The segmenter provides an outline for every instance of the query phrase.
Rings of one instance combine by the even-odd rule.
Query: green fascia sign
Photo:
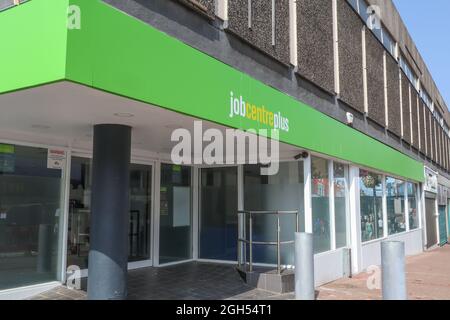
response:
[[[327,116],[307,105],[152,27],[98,0],[33,0],[0,14],[0,30],[19,28],[21,32],[1,40],[9,50],[1,50],[0,55],[1,68],[7,67],[0,79],[0,93],[60,80],[68,80],[195,117],[238,129],[270,129],[276,127],[280,129],[280,141],[370,168],[417,181],[424,181],[423,164],[384,144]],[[73,8],[80,8],[80,29],[67,29],[67,17],[72,18]],[[39,19],[46,22],[42,25],[32,26]],[[17,53],[20,61],[11,58]],[[20,66],[23,60],[29,69]],[[33,38],[26,31],[35,28],[32,32]]]

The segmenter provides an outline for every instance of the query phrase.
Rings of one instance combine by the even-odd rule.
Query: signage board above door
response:
[[[424,173],[425,177],[424,190],[436,194],[438,191],[438,173],[427,167],[424,167]]]

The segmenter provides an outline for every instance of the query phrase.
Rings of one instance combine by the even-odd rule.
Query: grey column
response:
[[[403,242],[397,241],[383,241],[381,245],[382,273],[382,294],[384,300],[407,300],[405,270],[405,247]]]
[[[315,300],[314,260],[313,239],[313,234],[309,233],[295,233],[295,298],[298,300]]]
[[[92,182],[90,229],[90,244],[88,274],[88,300],[125,299],[127,295],[128,232],[129,218],[129,176],[131,145],[131,128],[127,126],[110,124],[94,125],[94,136]]]

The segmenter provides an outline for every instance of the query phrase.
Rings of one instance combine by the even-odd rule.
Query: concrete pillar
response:
[[[382,294],[384,300],[407,300],[406,286],[405,265],[405,247],[403,242],[397,241],[385,241],[381,243],[382,273]]]
[[[88,272],[88,300],[126,299],[127,293],[128,230],[129,220],[129,175],[131,147],[131,128],[123,125],[103,124],[94,126],[94,136],[92,182],[90,231],[90,246]]]

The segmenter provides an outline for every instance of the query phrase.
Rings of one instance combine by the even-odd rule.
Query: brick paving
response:
[[[406,276],[408,299],[413,300],[450,300],[450,245],[446,246],[429,251],[406,259]],[[350,279],[341,279],[323,286],[319,288],[319,294],[318,299],[331,300],[380,300],[382,297],[381,290],[368,290],[366,282],[369,275],[364,272]]]
[[[232,265],[191,262],[179,265],[161,268],[148,268],[129,271],[129,294],[128,299],[139,300],[158,300],[162,299],[175,300],[227,300],[294,299],[293,293],[281,295],[258,289],[252,288],[244,284]],[[450,245],[407,258],[407,280],[408,298],[412,300],[428,300],[437,299],[450,300]],[[368,275],[364,272],[349,279],[342,279],[317,288],[317,300],[374,300],[381,299],[381,290],[368,290],[366,283]],[[32,298],[34,300],[81,300],[86,299],[85,291],[70,290],[63,286],[57,288],[41,294]],[[83,281],[82,287],[86,289],[86,281]]]

